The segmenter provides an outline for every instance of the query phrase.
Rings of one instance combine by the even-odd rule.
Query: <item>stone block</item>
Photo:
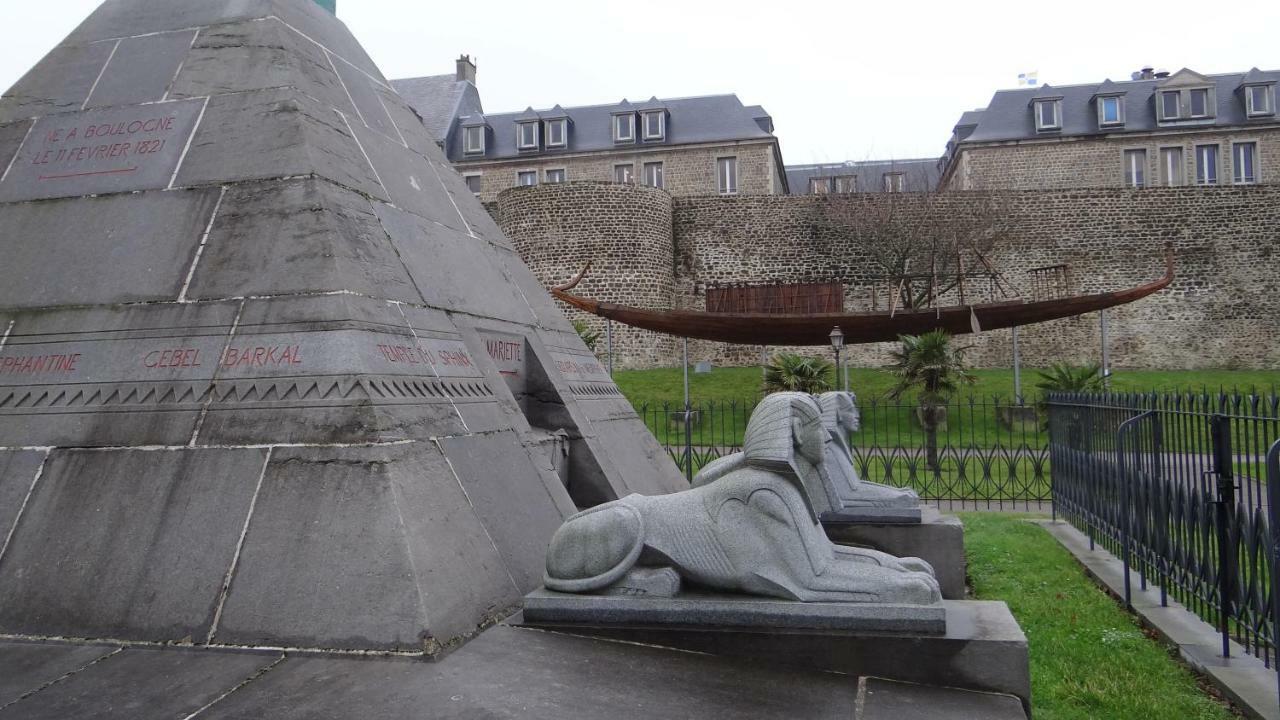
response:
[[[412,149],[408,149],[397,139],[392,139],[365,127],[355,118],[348,118],[351,128],[372,165],[384,191],[380,195],[388,198],[398,209],[452,229],[466,236],[467,227],[454,200],[444,189],[437,173],[443,173],[444,168],[435,166],[425,157]]]
[[[138,648],[124,650],[62,680],[49,691],[38,693],[0,711],[0,720],[63,720],[74,717],[92,717],[96,720],[136,720],[140,718],[184,718],[195,714],[276,661],[279,656],[254,653],[236,654]]]
[[[182,30],[179,31],[121,39],[87,101],[87,107],[105,107],[159,102],[164,99],[195,38],[196,30]]]
[[[11,163],[16,163],[18,151],[34,124],[34,120],[23,120],[0,125],[0,179],[11,170]]]
[[[30,643],[0,643],[0,702],[0,708],[6,707],[23,697],[114,652],[115,648],[89,645],[50,645]]]
[[[3,547],[6,541],[15,528],[19,513],[35,481],[46,456],[46,452],[35,450],[0,450],[0,547]]]
[[[235,644],[424,651],[432,653],[494,618],[501,605],[516,603],[519,596],[508,569],[443,456],[432,443],[390,447],[278,449],[272,454],[215,640]]]
[[[282,23],[274,21],[245,21],[202,28],[174,82],[170,98],[204,97],[292,86],[304,95],[318,100],[320,104],[347,113],[354,113],[354,109],[324,50],[314,43],[304,40]]]
[[[371,196],[388,199],[342,116],[290,87],[218,96],[210,99],[203,119],[176,179],[177,186],[189,186],[304,176],[314,174]]]
[[[526,622],[574,625],[735,628],[833,630],[866,633],[910,633],[918,635],[940,635],[945,632],[946,610],[942,605],[897,605],[873,603],[832,603],[791,601],[741,595],[687,593],[669,597],[637,597],[617,595],[569,594],[539,588],[524,597],[523,615]]]
[[[11,238],[39,238],[39,242],[12,243],[6,247],[0,267],[0,306],[14,308],[71,305],[112,304],[177,299],[217,200],[217,189],[182,192],[154,192],[7,205],[0,205],[0,235]],[[80,258],[81,262],[66,262],[70,257]],[[56,267],[56,277],[47,278]]]
[[[484,241],[428,221],[422,217],[377,203],[376,211],[427,304],[438,309],[531,324],[534,320],[529,308],[493,260],[495,251]]]
[[[822,513],[822,522],[834,525],[839,524],[920,524],[923,516],[921,508],[858,506],[845,506],[837,510]]]
[[[897,682],[875,678],[867,678],[861,720],[1026,720],[1029,716],[1018,698],[1010,695],[978,692],[962,692],[955,689]]]
[[[0,631],[7,633],[152,641],[203,640],[211,623],[267,451],[263,450],[53,450],[0,567]]]
[[[229,188],[211,230],[188,291],[189,299],[298,294],[345,290],[375,297],[415,303],[423,302],[398,254],[365,197],[322,180],[303,180],[242,184]]]
[[[577,635],[599,637],[767,663],[954,688],[1006,694],[1017,697],[1029,713],[1031,694],[1027,639],[1004,602],[946,600],[946,633],[940,636],[905,633],[866,633],[828,630],[685,627],[667,627],[650,624],[558,623],[533,621],[525,617],[516,622],[521,625]]]
[[[334,65],[345,89],[354,105],[356,113],[355,117],[368,128],[403,147],[406,142],[391,117],[378,91],[383,84],[372,79],[369,75],[341,59],[336,59]]]
[[[0,123],[8,123],[43,115],[80,110],[112,50],[112,42],[89,45],[61,45],[50,52],[41,63],[29,71],[0,98]]]
[[[501,432],[487,435],[441,438],[438,442],[472,506],[489,533],[521,590],[527,592],[541,585],[546,548],[553,533],[574,510],[563,485],[554,477],[542,473],[513,433]],[[509,522],[509,511],[520,508],[520,523]]]
[[[138,106],[100,108],[38,118],[0,185],[0,202],[8,202],[168,188],[205,104],[203,100],[183,100]]]
[[[964,599],[966,592],[966,560],[963,541],[963,525],[957,517],[942,515],[934,508],[925,506],[922,510],[922,520],[919,524],[831,523],[824,520],[823,524],[829,538],[838,544],[868,547],[901,557],[919,557],[929,562],[933,567],[944,597],[950,600]]]

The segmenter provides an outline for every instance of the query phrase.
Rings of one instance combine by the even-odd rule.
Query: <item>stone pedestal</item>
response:
[[[944,601],[947,628],[943,634],[833,630],[776,627],[739,627],[671,622],[620,623],[586,619],[576,622],[547,620],[536,608],[546,601],[544,590],[527,596],[525,615],[511,618],[511,624],[746,659],[757,662],[795,666],[930,685],[1007,694],[1019,698],[1029,714],[1030,686],[1027,640],[1004,602],[976,601]],[[630,599],[634,602],[663,603],[659,600]]]
[[[923,507],[921,522],[916,524],[823,521],[823,526],[832,541],[844,545],[868,547],[901,557],[911,556],[921,558],[932,564],[944,598],[952,601],[965,598],[966,566],[963,542],[963,526],[957,517],[943,515],[933,507]]]

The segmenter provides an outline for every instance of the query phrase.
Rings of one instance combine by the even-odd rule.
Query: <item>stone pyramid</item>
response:
[[[677,471],[410,111],[342,23],[310,0],[109,0],[0,99],[0,602],[0,634],[222,645],[440,652],[505,613],[540,582],[547,539],[568,513],[630,493],[664,493],[683,487]]]

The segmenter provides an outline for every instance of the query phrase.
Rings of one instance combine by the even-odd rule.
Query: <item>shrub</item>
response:
[[[764,376],[763,390],[767,393],[789,391],[817,394],[832,389],[833,363],[820,358],[808,357],[787,353],[778,353],[765,369]]]

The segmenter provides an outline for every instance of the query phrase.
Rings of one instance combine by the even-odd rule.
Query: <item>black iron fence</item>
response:
[[[1037,509],[1051,498],[1047,430],[1036,408],[998,397],[973,397],[952,400],[938,412],[922,413],[914,402],[866,401],[861,403],[861,430],[851,436],[859,476],[867,480],[915,489],[923,498],[951,509]],[[692,473],[710,461],[741,449],[743,432],[759,398],[736,401],[694,401],[687,413],[682,402],[637,404],[636,410],[682,471]]]
[[[1277,570],[1280,548],[1270,530],[1278,525],[1270,498],[1280,487],[1280,396],[1236,393],[1152,394],[1056,394],[1049,396],[1049,462],[1052,467],[1054,511],[1125,562],[1125,601],[1130,604],[1129,567],[1135,571],[1144,590],[1149,583],[1159,587],[1162,603],[1172,597],[1221,630],[1223,656],[1229,655],[1228,640],[1233,638],[1249,652],[1271,664],[1277,649]]]

